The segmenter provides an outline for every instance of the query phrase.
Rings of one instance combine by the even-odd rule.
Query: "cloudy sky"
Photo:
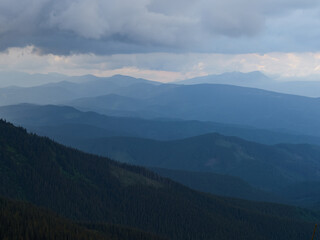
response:
[[[270,75],[289,77],[306,77],[320,74],[320,0],[169,0],[0,0],[0,71],[21,71],[33,73],[57,72],[72,75],[94,74],[100,76],[109,76],[115,74],[122,74],[162,81],[171,81],[210,74],[222,73],[228,71],[239,71],[246,72],[258,70]]]

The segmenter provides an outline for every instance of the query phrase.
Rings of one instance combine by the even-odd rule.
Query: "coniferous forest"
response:
[[[319,221],[320,215],[312,211],[290,206],[267,203],[260,203],[214,196],[194,191],[188,188],[161,177],[143,168],[118,163],[109,159],[88,154],[62,146],[46,138],[27,133],[25,129],[16,127],[9,123],[0,121],[0,158],[1,184],[0,192],[2,196],[21,201],[26,201],[59,214],[62,218],[56,216],[52,217],[46,212],[30,211],[35,220],[39,217],[48,218],[44,223],[43,229],[46,221],[55,221],[58,229],[60,223],[66,221],[65,231],[71,234],[78,229],[89,235],[93,232],[108,232],[114,229],[102,224],[114,224],[126,226],[155,234],[161,237],[172,239],[281,239],[300,239],[309,237],[315,222]],[[2,199],[4,213],[16,210],[19,206]],[[27,207],[22,207],[21,219],[7,219],[8,214],[4,214],[4,221],[15,221],[28,222],[27,216],[23,214]],[[72,225],[70,221],[81,222],[81,225]]]
[[[10,239],[39,240],[44,239],[53,240],[57,239],[66,240],[116,240],[120,239],[131,240],[140,239],[144,240],[151,239],[157,240],[164,239],[151,234],[147,233],[131,228],[119,227],[121,226],[107,224],[101,225],[83,224],[62,218],[53,212],[42,208],[36,207],[28,203],[0,198],[0,238],[5,240]]]

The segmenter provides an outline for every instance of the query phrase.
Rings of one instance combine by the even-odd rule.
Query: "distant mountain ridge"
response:
[[[140,78],[136,78],[119,74],[116,74],[110,77],[99,77],[91,74],[76,76],[71,76],[58,73],[51,73],[43,74],[39,73],[31,74],[25,72],[13,71],[0,71],[0,88],[10,87],[12,86],[28,88],[29,87],[44,86],[49,84],[52,85],[58,84],[62,82],[75,83],[81,84],[90,82],[91,81],[99,81],[101,80],[106,81],[111,78],[116,79],[125,79],[135,81],[138,79],[143,80]],[[144,80],[150,83],[154,81],[148,80]]]
[[[245,87],[256,88],[283,93],[312,97],[320,97],[319,88],[320,90],[320,77],[312,76],[314,77],[298,78],[283,78],[268,76],[259,71],[247,72],[227,72],[220,74],[213,74],[206,76],[192,78],[180,81],[172,82],[174,84],[225,84]],[[57,73],[39,74],[31,74],[20,72],[0,71],[0,88],[5,88],[14,86],[25,87],[40,87],[47,84],[49,82],[52,87],[60,82],[64,82],[75,83],[76,88],[80,87],[80,85],[86,85],[87,82],[100,80],[107,81],[107,79],[117,79],[121,82],[125,78],[133,83],[136,83],[138,78],[120,75],[115,75],[111,77],[98,77],[90,74],[81,76],[69,76]],[[161,83],[148,80],[140,79],[145,81],[139,81],[146,83],[161,84]],[[23,103],[21,102],[9,102],[8,104]],[[101,94],[93,94],[96,96],[106,94],[106,92]],[[77,97],[85,97],[85,95]],[[24,89],[28,92],[30,90]]]
[[[242,125],[264,129],[285,131],[301,135],[315,135],[320,137],[320,124],[318,120],[320,116],[320,99],[284,94],[252,88],[218,84],[204,84],[188,85],[166,84],[128,77],[118,75],[110,78],[96,78],[91,75],[92,80],[79,83],[72,83],[64,82],[29,88],[14,88],[0,89],[0,106],[19,103],[56,104],[73,106],[81,110],[98,112],[104,114],[116,116],[136,117],[152,119],[157,118],[171,118],[183,120],[194,120],[220,122],[229,124]],[[252,73],[254,77],[260,73]]]
[[[215,75],[211,75],[193,78],[175,82],[177,84],[225,84],[245,87],[256,88],[283,93],[303,96],[314,97],[320,97],[320,76],[317,82],[316,80],[310,81],[307,77],[304,81],[303,77],[298,80],[287,79],[287,78],[276,79],[269,77],[258,71],[251,72],[244,73],[240,72],[228,72],[220,74]]]
[[[102,78],[90,75],[75,77],[62,76],[58,75],[57,77],[60,81],[29,87],[10,87],[0,88],[0,106],[22,103],[39,103],[43,104],[58,103],[62,101],[67,101],[83,97],[89,97],[112,93],[119,89],[128,87],[132,85],[141,83],[153,85],[160,84],[157,82],[120,75],[115,75],[111,77]],[[27,79],[24,80],[28,82],[28,78],[32,78],[32,75],[23,74]],[[47,75],[40,75],[41,78]]]
[[[48,136],[66,144],[70,144],[74,140],[81,138],[96,138],[114,136],[126,136],[146,138],[161,140],[170,140],[179,139],[215,132],[229,136],[237,136],[248,140],[266,144],[289,143],[307,143],[320,145],[320,138],[312,136],[290,134],[290,133],[251,128],[247,126],[222,124],[222,123],[194,121],[185,121],[170,119],[160,119],[148,120],[136,118],[112,117],[99,114],[92,112],[83,112],[67,106],[58,106],[52,105],[44,106],[24,104],[10,106],[0,107],[0,117],[19,125],[23,126],[41,135]]]
[[[273,79],[268,77],[261,72],[259,71],[254,71],[252,72],[245,73],[239,72],[226,72],[221,74],[198,77],[193,78],[175,82],[175,83],[180,84],[209,84],[207,83],[214,84],[229,84],[239,86],[250,87],[254,87],[256,88],[260,86],[263,86],[263,84],[267,84],[274,81]]]
[[[65,75],[56,73],[40,74],[29,74],[24,72],[12,71],[0,71],[0,88],[10,87],[14,86],[25,87],[32,87],[34,86],[46,84],[48,82],[57,82],[64,81],[69,77]]]
[[[70,101],[66,103],[79,109],[95,111],[109,115],[154,118],[173,118],[187,120],[194,120],[220,122],[231,124],[245,125],[265,129],[275,129],[285,130],[305,135],[316,135],[320,136],[320,124],[318,120],[320,117],[320,99],[277,93],[258,89],[218,84],[199,84],[195,85],[165,85],[153,86],[152,89],[139,89],[139,91],[130,88],[126,88],[129,92],[117,94],[117,97],[94,97],[78,100]],[[135,98],[136,104],[134,101],[128,102],[127,97]]]

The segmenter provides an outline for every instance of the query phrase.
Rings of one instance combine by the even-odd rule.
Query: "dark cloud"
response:
[[[275,23],[269,24],[270,19],[284,15],[286,16],[295,11],[309,8],[316,9],[318,0],[241,0],[170,0],[110,0],[104,1],[92,0],[3,0],[0,3],[0,50],[5,50],[9,47],[22,47],[28,45],[34,45],[43,53],[67,54],[74,53],[86,53],[91,52],[97,54],[131,53],[144,52],[173,52],[198,51],[231,52],[281,50],[281,44],[266,43],[266,39],[277,33],[268,28]],[[300,42],[296,29],[290,29],[282,38],[289,38],[294,35]],[[263,42],[264,46],[259,46],[258,41]],[[302,19],[292,19],[298,23]],[[263,37],[266,32],[271,35]],[[306,47],[317,45],[310,44]],[[313,25],[309,21],[308,26]]]

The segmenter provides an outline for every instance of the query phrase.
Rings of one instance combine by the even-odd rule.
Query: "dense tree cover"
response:
[[[93,153],[106,156],[107,155],[120,161],[142,166],[192,171],[211,172],[239,177],[255,187],[270,191],[276,191],[292,183],[307,181],[320,181],[320,175],[318,169],[320,169],[320,147],[315,145],[299,144],[301,145],[265,145],[247,141],[236,137],[229,137],[214,133],[179,140],[171,141],[159,141],[148,139],[125,137],[113,137],[82,141],[75,141],[75,145],[80,149]]]
[[[26,202],[16,201],[0,198],[0,239],[5,240],[18,240],[22,239],[27,240],[40,240],[44,239],[49,240],[125,240],[142,240],[146,239],[155,240],[160,240],[160,238],[150,234],[131,228],[127,228],[120,226],[107,224],[97,227],[93,224],[82,224],[76,223],[61,217],[51,211],[42,208],[38,208]]]
[[[91,230],[97,231],[100,233],[102,233],[118,240],[133,240],[137,239],[142,240],[163,240],[166,238],[161,238],[153,234],[140,231],[136,229],[122,226],[120,225],[101,223],[86,223],[80,225],[83,226]]]
[[[113,226],[114,230],[110,227],[105,231],[91,230],[82,225],[81,226],[68,220],[58,216],[56,213],[40,208],[34,206],[25,202],[8,200],[9,199],[0,198],[0,239],[7,240],[16,240],[20,239],[29,240],[40,240],[44,239],[49,240],[57,240],[55,239],[64,240],[102,240],[131,239],[141,239],[139,238],[130,238],[122,236],[120,238],[115,234],[116,232],[123,229],[117,229],[117,226]]]
[[[159,168],[149,168],[161,176],[168,178],[187,186],[193,189],[204,192],[210,193],[221,196],[233,197],[257,201],[274,202],[285,203],[287,202],[286,198],[282,198],[279,194],[275,194],[255,188],[243,180],[241,178],[223,174],[218,174],[211,172],[206,172],[188,171],[178,170]]]
[[[62,146],[48,139],[29,134],[23,129],[17,127],[0,120],[0,194],[8,197],[29,201],[37,205],[46,207],[70,219],[81,221],[90,221],[94,223],[106,222],[130,226],[173,239],[292,239],[308,238],[312,233],[313,223],[320,220],[320,216],[310,211],[298,208],[281,205],[262,203],[257,203],[241,200],[218,197],[193,191],[183,186],[161,177],[143,168],[118,163],[105,158],[95,156]]]
[[[0,239],[7,240],[17,240],[21,239],[28,240],[40,240],[44,239],[53,240],[59,239],[64,240],[74,239],[75,240],[92,240],[96,239],[98,240],[106,239],[110,240],[113,238],[106,237],[93,231],[90,231],[84,228],[71,223],[71,222],[45,212],[40,211],[25,204],[15,204],[7,202],[1,199],[0,202]]]

